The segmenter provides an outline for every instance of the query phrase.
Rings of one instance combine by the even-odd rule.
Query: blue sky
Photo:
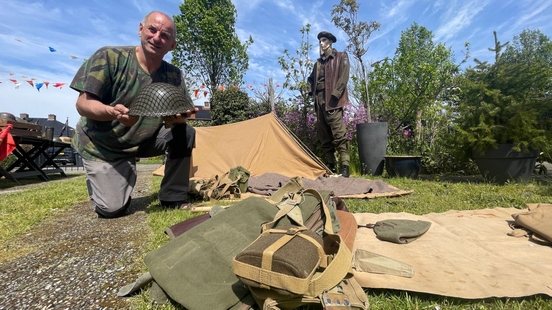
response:
[[[116,0],[58,1],[42,0],[33,1],[0,0],[0,44],[0,111],[16,114],[27,113],[32,117],[45,117],[54,113],[62,123],[67,117],[71,126],[75,125],[79,116],[74,106],[78,94],[67,86],[84,60],[102,45],[136,45],[139,41],[137,31],[139,22],[145,14],[153,10],[160,10],[172,16],[179,13],[180,0]],[[402,32],[416,22],[432,31],[435,36],[434,41],[444,43],[454,51],[457,60],[463,59],[463,42],[470,42],[472,59],[467,64],[473,64],[473,57],[483,60],[492,60],[494,55],[486,49],[493,45],[493,30],[497,31],[501,42],[510,41],[524,29],[539,29],[548,36],[552,36],[552,0],[359,0],[360,5],[359,20],[366,21],[374,20],[381,24],[380,30],[373,33],[369,43],[369,50],[364,59],[368,64],[393,55]],[[277,61],[285,49],[295,51],[301,39],[300,29],[307,23],[311,24],[310,42],[315,45],[311,53],[313,58],[317,56],[316,34],[323,30],[333,32],[339,40],[333,45],[339,50],[344,50],[346,35],[334,26],[331,20],[331,9],[340,0],[234,0],[238,14],[236,30],[241,40],[246,40],[251,35],[255,41],[248,51],[250,61],[245,84],[259,86],[273,78],[275,83],[284,83],[284,75]],[[32,79],[34,84],[46,81],[50,83],[48,89],[44,85],[39,91],[26,81]],[[62,88],[52,86],[56,83],[67,83]],[[18,80],[19,89],[10,79]],[[197,85],[188,85],[193,89]],[[49,47],[57,51],[51,52]]]

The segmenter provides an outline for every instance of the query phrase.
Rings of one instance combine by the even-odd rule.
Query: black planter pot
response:
[[[361,174],[378,176],[383,173],[384,163],[384,157],[386,153],[387,144],[388,122],[377,122],[375,123],[364,123],[356,125],[359,156],[361,170]]]
[[[421,167],[421,156],[395,156],[391,155],[389,156],[385,156],[385,167],[387,174],[391,177],[396,177],[418,178]]]
[[[517,152],[513,150],[513,144],[500,144],[497,149],[491,148],[483,154],[473,152],[472,157],[478,167],[481,174],[485,179],[499,184],[503,184],[509,181],[523,182],[524,183],[528,181],[535,167],[536,160],[541,150],[530,150],[526,152]]]

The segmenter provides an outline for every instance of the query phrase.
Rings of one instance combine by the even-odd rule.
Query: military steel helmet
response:
[[[146,116],[169,116],[179,114],[184,114],[187,110],[194,111],[194,106],[189,97],[183,92],[182,88],[166,83],[153,83],[141,89],[129,108],[130,110],[129,115]]]

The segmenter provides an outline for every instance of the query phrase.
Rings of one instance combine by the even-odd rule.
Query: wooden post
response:
[[[274,99],[274,93],[273,80],[271,77],[269,80],[269,90],[268,88],[269,101],[271,108],[271,109],[273,113],[275,112]]]

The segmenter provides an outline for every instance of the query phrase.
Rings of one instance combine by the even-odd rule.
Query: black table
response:
[[[65,177],[65,172],[55,163],[53,159],[66,148],[71,146],[69,142],[55,141],[40,137],[24,136],[17,136],[13,135],[16,145],[16,149],[11,153],[16,156],[17,160],[5,169],[0,167],[0,175],[4,176],[8,179],[17,182],[17,178],[36,176],[45,181],[50,180],[48,174],[60,174]],[[43,155],[44,160],[37,163],[36,159]],[[15,169],[15,171],[9,172]]]

